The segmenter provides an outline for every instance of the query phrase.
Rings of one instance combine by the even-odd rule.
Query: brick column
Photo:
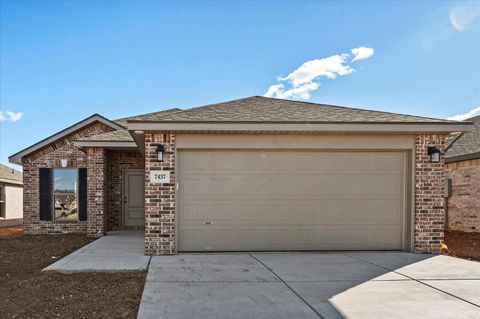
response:
[[[88,200],[87,209],[87,235],[91,237],[100,237],[104,235],[106,230],[106,201],[107,197],[106,176],[106,151],[102,148],[86,148],[87,160],[87,202]]]
[[[26,163],[23,163],[23,186],[24,184],[23,193],[23,230],[25,234],[34,234],[35,232],[34,225],[39,223],[39,177],[38,168],[27,161]]]
[[[175,254],[175,138],[174,134],[166,132],[146,132],[145,135],[145,255],[152,255]],[[170,171],[170,183],[156,184],[150,182],[150,172],[153,170],[166,170]],[[163,162],[156,161],[156,149],[158,144],[162,144],[165,150]]]
[[[415,152],[415,215],[414,244],[416,252],[439,252],[441,243],[444,237],[445,221],[444,195],[443,191],[444,173],[444,136],[440,135],[416,135]],[[428,155],[428,149],[429,145],[438,148],[441,152],[440,163],[430,163],[430,155]]]

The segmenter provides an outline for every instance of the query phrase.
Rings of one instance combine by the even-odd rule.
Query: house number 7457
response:
[[[169,183],[170,181],[170,171],[151,171],[150,174],[150,183]]]

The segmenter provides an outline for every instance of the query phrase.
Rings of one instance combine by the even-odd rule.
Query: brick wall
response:
[[[123,187],[123,172],[126,170],[135,170],[139,169],[143,170],[145,166],[145,162],[139,151],[107,151],[107,169],[108,197],[107,226],[107,230],[112,230],[122,228],[123,224],[122,214],[123,210],[123,195],[122,191]]]
[[[89,148],[85,150],[87,157],[87,235],[91,237],[100,237],[104,235],[106,231],[107,201],[107,185],[106,172],[107,168],[106,163],[106,150],[103,148]]]
[[[446,164],[446,175],[452,179],[452,196],[447,199],[448,207],[447,213],[448,229],[469,232],[480,232],[480,159],[450,163]]]
[[[146,227],[145,232],[145,253],[148,255],[154,255],[171,254],[175,253],[175,138],[174,134],[158,132],[145,132],[145,218]],[[150,182],[150,172],[153,170],[167,170],[171,171],[171,183],[165,184],[155,184]],[[163,144],[165,149],[165,153],[163,162],[156,161],[156,149],[158,144]]]
[[[94,135],[99,133],[112,131],[113,129],[101,123],[94,123],[30,155],[24,159],[23,168],[24,194],[24,221],[24,232],[27,234],[44,234],[67,233],[82,233],[86,232],[87,226],[87,222],[77,221],[40,221],[39,216],[39,168],[50,168],[61,167],[60,159],[68,159],[68,167],[72,167],[76,168],[87,167],[87,155],[73,146],[73,141],[83,137]]]
[[[444,167],[444,160],[443,156],[444,150],[444,136],[440,135],[420,135],[416,137],[415,152],[415,206],[414,219],[415,223],[414,230],[414,235],[415,241],[414,246],[416,252],[439,252],[440,243],[443,241],[445,220],[445,215],[443,191]],[[430,163],[430,157],[427,152],[429,146],[437,147],[441,152],[441,159],[440,163]]]

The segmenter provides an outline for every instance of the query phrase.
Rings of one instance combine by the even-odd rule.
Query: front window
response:
[[[55,220],[64,220],[69,221],[74,220],[78,220],[77,197],[77,169],[53,169],[53,198],[54,216]]]
[[[6,218],[5,200],[5,187],[4,185],[0,185],[0,218]]]

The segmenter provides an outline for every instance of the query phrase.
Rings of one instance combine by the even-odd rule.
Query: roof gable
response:
[[[90,136],[78,139],[78,142],[133,142],[133,139],[125,127],[121,129],[111,132],[103,133]],[[123,126],[127,125],[128,121],[133,120],[158,120],[167,115],[183,111],[177,108],[176,108],[134,116],[114,120],[114,122]]]
[[[23,157],[32,153],[46,146],[79,130],[86,126],[96,122],[102,123],[116,130],[123,130],[124,127],[98,114],[93,114],[93,115],[77,123],[70,126],[65,129],[46,138],[14,154],[9,157],[9,162],[16,164],[21,165]]]

